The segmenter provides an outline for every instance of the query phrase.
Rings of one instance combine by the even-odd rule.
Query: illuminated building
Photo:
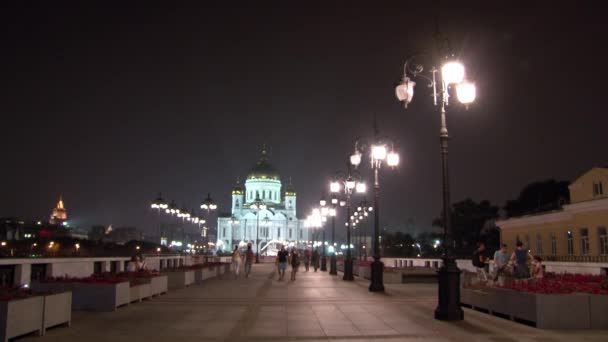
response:
[[[232,200],[231,213],[220,215],[218,221],[217,248],[225,251],[232,250],[235,245],[245,246],[248,242],[253,245],[254,252],[259,249],[261,255],[275,255],[280,245],[285,244],[289,246],[297,245],[303,241],[310,240],[312,235],[308,228],[304,224],[305,220],[297,218],[296,203],[296,190],[290,182],[282,192],[282,183],[278,171],[269,163],[266,149],[263,147],[260,158],[251,170],[247,177],[244,189],[238,182],[232,191]],[[252,208],[258,199],[266,208],[257,210]],[[256,236],[258,241],[258,245],[256,249]]]
[[[60,198],[57,204],[57,207],[53,209],[49,222],[52,224],[56,224],[58,225],[62,224],[67,221],[67,213],[62,200],[61,195]]]

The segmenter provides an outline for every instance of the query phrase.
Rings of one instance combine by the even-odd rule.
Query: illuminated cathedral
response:
[[[291,182],[283,190],[279,173],[268,161],[267,151],[263,147],[260,158],[248,174],[243,188],[238,181],[232,192],[232,198],[231,213],[218,217],[218,226],[217,249],[226,251],[232,250],[235,245],[244,246],[249,243],[253,245],[254,252],[259,251],[261,255],[275,255],[282,244],[289,246],[295,246],[313,238],[309,228],[305,227],[304,220],[297,217],[296,204],[296,191]],[[266,209],[256,209],[255,203],[260,207]]]

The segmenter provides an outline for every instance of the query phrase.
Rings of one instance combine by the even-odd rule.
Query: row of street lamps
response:
[[[413,62],[418,55],[406,60],[402,83],[395,89],[397,98],[407,106],[413,99],[415,83],[412,79],[420,76],[429,82],[429,87],[433,89],[434,104],[441,106],[440,146],[442,166],[443,230],[442,255],[443,263],[438,272],[438,305],[435,311],[435,318],[441,320],[462,320],[464,315],[460,305],[459,277],[460,271],[457,266],[452,251],[453,241],[450,212],[450,200],[448,158],[448,133],[446,121],[446,108],[449,104],[450,92],[455,90],[458,101],[467,106],[475,100],[476,94],[475,85],[465,80],[465,68],[459,61],[450,60],[443,64],[441,68],[431,67],[429,75],[425,75],[423,65]],[[353,280],[351,246],[351,230],[357,223],[357,219],[363,219],[370,212],[374,212],[373,260],[371,267],[371,282],[368,291],[383,292],[383,265],[380,254],[379,227],[379,199],[380,191],[379,172],[384,163],[392,169],[399,164],[400,158],[395,151],[391,142],[378,136],[378,131],[374,121],[374,136],[371,144],[367,145],[357,141],[345,174],[338,175],[330,184],[331,202],[326,216],[317,208],[312,214],[321,213],[321,225],[330,215],[332,222],[331,247],[335,245],[335,219],[337,206],[346,207],[346,255],[344,261],[344,280]],[[370,163],[373,172],[374,196],[373,207],[359,206],[356,214],[351,215],[351,196],[356,193],[365,193],[366,186],[353,171],[358,168],[362,160],[362,151],[369,153]],[[331,253],[330,275],[337,275],[335,249]],[[329,205],[323,197],[319,203],[322,209]],[[323,260],[325,260],[325,239],[323,235]]]
[[[159,238],[162,237],[162,229],[160,219],[160,215],[164,213],[178,218],[182,220],[182,222],[187,222],[198,225],[199,228],[207,222],[200,216],[196,215],[194,210],[189,211],[184,208],[180,209],[173,200],[169,204],[163,199],[162,194],[159,193],[158,197],[151,203],[151,209],[157,210],[159,218]],[[200,208],[206,211],[208,216],[212,210],[214,212],[217,208],[217,204],[213,201],[209,193],[200,206]],[[205,232],[207,228],[203,226],[203,232]]]

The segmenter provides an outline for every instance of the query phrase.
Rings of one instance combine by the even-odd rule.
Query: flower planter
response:
[[[27,298],[0,302],[0,340],[6,342],[10,338],[36,332],[42,336],[43,324],[44,296],[36,296]]]
[[[387,271],[383,272],[383,282],[387,284],[401,284],[402,282],[402,273],[399,269],[394,271]]]
[[[202,272],[202,280],[206,280],[217,276],[218,270],[218,268],[216,267],[206,267],[201,270]]]
[[[536,318],[535,320],[537,328],[550,329],[589,329],[590,325],[589,294],[582,294],[574,293],[572,294],[535,294],[536,298]],[[607,313],[605,308],[603,315],[605,317]]]
[[[589,295],[589,311],[590,329],[608,329],[608,296],[604,295],[595,295],[591,294],[593,295]]]
[[[59,293],[44,295],[44,301],[43,322],[42,333],[44,334],[48,328],[64,324],[71,325],[72,301],[72,292],[68,291]]]
[[[361,277],[365,279],[370,279],[371,277],[371,267],[369,266],[359,266],[359,277]]]
[[[194,283],[194,271],[191,270],[187,271],[179,271],[162,273],[168,277],[168,290],[179,289],[184,288]]]
[[[542,294],[516,291],[507,289],[493,288],[481,289],[461,288],[461,302],[474,308],[486,310],[490,313],[499,313],[507,316],[514,320],[523,320],[535,323],[537,328],[546,329],[608,329],[608,295],[592,295],[583,293],[561,294]]]
[[[158,275],[160,276],[155,276],[150,278],[151,291],[151,295],[154,296],[160,295],[168,292],[168,277],[165,275]]]
[[[130,286],[128,281],[116,283],[117,284],[97,283],[73,283],[73,296],[72,309],[75,310],[98,311],[115,311],[118,307],[129,304],[130,298]]]
[[[144,283],[146,284],[141,284],[133,286],[130,287],[130,302],[140,302],[144,299],[149,298],[152,296],[152,288],[150,283]]]

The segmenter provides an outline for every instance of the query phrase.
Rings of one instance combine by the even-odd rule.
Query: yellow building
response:
[[[608,168],[596,167],[583,174],[569,186],[570,198],[570,204],[564,205],[562,209],[549,212],[508,219],[496,222],[501,231],[501,241],[509,245],[509,249],[514,248],[517,240],[523,242],[525,248],[529,249],[533,255],[538,255],[550,261],[608,262],[608,188],[605,192],[602,184],[608,184]]]

